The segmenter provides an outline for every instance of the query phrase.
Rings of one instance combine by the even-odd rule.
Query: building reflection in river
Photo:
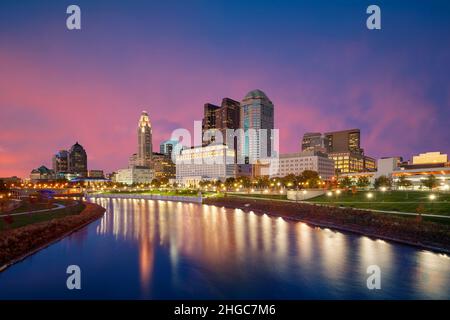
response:
[[[258,268],[243,274],[249,279],[260,270],[270,270],[271,276],[289,282],[293,276],[300,277],[305,274],[313,275],[336,284],[337,293],[348,294],[353,289],[346,279],[353,279],[356,285],[365,284],[367,275],[366,270],[369,265],[378,264],[382,270],[384,288],[390,289],[390,279],[405,277],[404,281],[415,282],[424,295],[445,294],[447,289],[441,278],[425,279],[428,275],[421,273],[425,264],[428,270],[448,270],[448,265],[441,266],[443,257],[432,253],[417,251],[415,260],[417,272],[403,275],[400,265],[393,256],[393,245],[384,241],[348,235],[327,229],[314,228],[300,222],[290,222],[270,216],[212,206],[175,202],[128,199],[95,199],[94,201],[107,208],[107,212],[96,229],[98,235],[113,235],[117,238],[132,240],[138,244],[140,281],[143,292],[148,292],[152,283],[155,257],[161,257],[154,252],[160,247],[164,247],[170,261],[171,284],[179,285],[183,276],[180,272],[180,259],[187,259],[218,278],[233,275],[238,282],[239,276],[235,271],[252,266]],[[305,278],[296,280],[308,284],[312,279]]]

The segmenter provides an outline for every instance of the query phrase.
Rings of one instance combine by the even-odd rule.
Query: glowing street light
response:
[[[382,187],[381,190],[382,192],[386,192],[387,190],[387,188],[386,187]]]
[[[432,194],[430,196],[429,194],[429,199],[432,201],[436,199],[436,195]]]
[[[368,193],[367,196],[368,199],[372,199],[373,198],[373,194],[372,193]]]
[[[330,197],[334,194],[330,191],[328,191],[327,194],[328,197]]]

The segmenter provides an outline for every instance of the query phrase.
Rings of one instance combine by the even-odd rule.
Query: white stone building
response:
[[[225,145],[209,145],[205,147],[198,147],[182,150],[180,155],[176,155],[176,177],[177,183],[186,184],[196,184],[202,180],[220,180],[222,181],[229,177],[235,177],[236,173],[235,156],[235,151],[229,148]]]
[[[316,171],[323,180],[330,180],[335,175],[334,162],[333,160],[327,157],[327,155],[320,152],[312,151],[305,151],[297,153],[281,154],[278,158],[268,159],[266,160],[272,163],[270,172],[271,177],[283,177],[292,174],[299,175],[306,170]],[[273,165],[276,161],[278,165]]]
[[[154,170],[144,167],[131,167],[133,168],[119,169],[115,176],[115,182],[122,183],[130,185],[134,183],[151,183],[154,177]]]

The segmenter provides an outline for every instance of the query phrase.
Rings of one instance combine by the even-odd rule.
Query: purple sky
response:
[[[160,141],[170,138],[171,131],[179,127],[193,129],[193,120],[201,120],[203,104],[207,102],[219,104],[223,96],[241,100],[248,91],[258,88],[264,91],[275,104],[275,124],[280,130],[281,152],[299,151],[302,134],[308,131],[328,131],[355,128],[362,129],[362,145],[369,156],[402,156],[408,159],[413,154],[429,151],[450,152],[450,4],[445,1],[402,1],[378,2],[382,10],[382,31],[370,31],[365,28],[365,10],[370,1],[307,1],[294,4],[290,1],[231,1],[171,1],[99,1],[75,1],[82,9],[82,31],[68,31],[65,27],[67,1],[0,1],[0,176],[18,175],[24,177],[34,168],[44,164],[50,167],[52,154],[78,141],[88,151],[89,169],[103,169],[107,172],[126,166],[129,155],[136,151],[136,127],[141,110],[148,110],[152,122],[154,151],[158,151]]]

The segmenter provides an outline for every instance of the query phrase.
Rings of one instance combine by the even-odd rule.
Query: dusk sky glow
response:
[[[450,152],[450,1],[375,1],[382,9],[382,31],[369,31],[365,26],[365,8],[374,1],[260,1],[241,0],[177,1],[24,1],[2,0],[0,4],[0,177],[15,175],[27,177],[32,169],[44,164],[51,168],[51,156],[59,150],[68,148],[77,141],[87,150],[89,169],[102,169],[108,172],[127,166],[128,157],[137,149],[136,127],[141,111],[147,109],[153,126],[153,150],[158,151],[160,142],[169,138],[175,128],[193,129],[193,120],[201,120],[204,102],[219,104],[224,96],[240,101],[252,89],[262,89],[275,104],[275,126],[280,129],[281,152],[299,152],[301,136],[306,132],[360,128],[366,155],[377,157],[398,155],[408,159],[415,153],[431,151]],[[68,31],[65,25],[66,7],[74,3],[82,9],[82,31]]]

